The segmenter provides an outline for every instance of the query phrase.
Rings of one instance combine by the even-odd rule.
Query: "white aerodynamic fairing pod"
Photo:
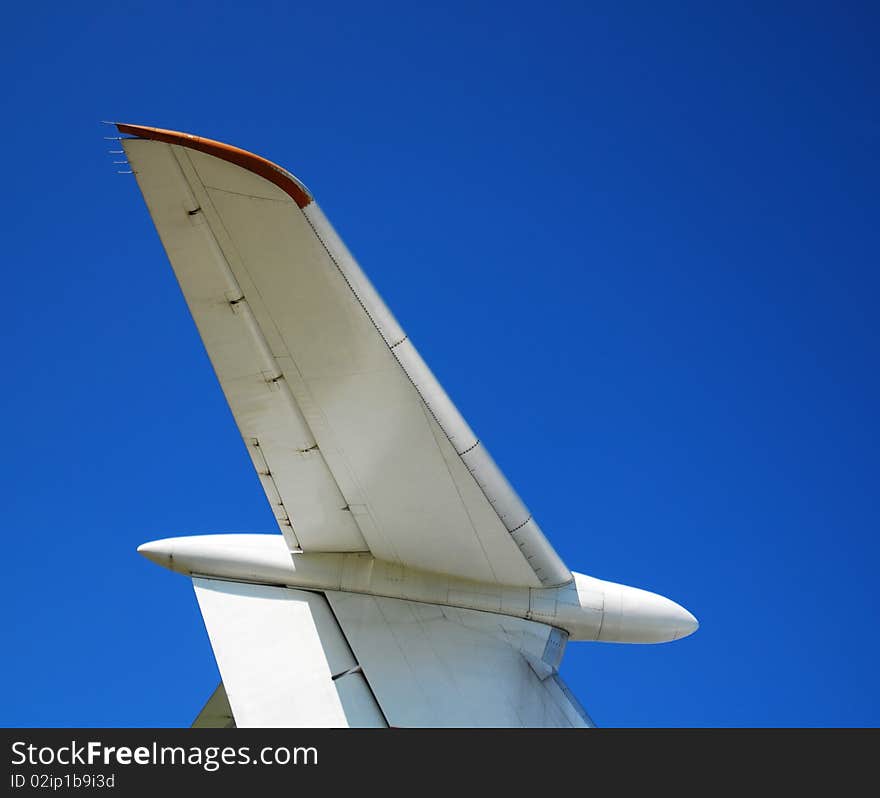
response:
[[[570,572],[531,514],[457,410],[305,188],[285,170],[253,154],[213,141],[167,130],[119,124],[123,146],[279,526],[282,535],[221,535],[171,539],[145,544],[138,550],[151,560],[191,576],[223,681],[196,721],[198,725],[281,726],[585,726],[592,723],[556,673],[567,641],[663,642],[686,636],[698,628],[694,616],[675,603],[656,594]]]

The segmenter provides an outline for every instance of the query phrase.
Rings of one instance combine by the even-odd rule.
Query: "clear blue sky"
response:
[[[308,185],[473,427],[485,441],[570,568],[664,593],[693,610],[703,625],[691,639],[660,646],[570,644],[562,673],[599,725],[879,725],[877,556],[880,549],[878,243],[880,114],[876,6],[847,3],[604,3],[271,3],[11,4],[1,28],[3,176],[2,495],[2,725],[188,725],[219,678],[190,584],[135,555],[141,541],[181,534],[276,529],[132,176],[116,175],[98,120],[115,119],[191,131],[251,149],[288,167]]]

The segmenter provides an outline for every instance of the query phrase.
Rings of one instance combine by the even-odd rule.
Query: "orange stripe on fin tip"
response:
[[[246,169],[260,176],[279,187],[292,198],[299,208],[304,208],[314,200],[302,184],[288,172],[273,162],[245,150],[220,142],[186,133],[153,127],[119,123],[115,123],[119,132],[145,139],[155,140],[190,148],[221,159]]]

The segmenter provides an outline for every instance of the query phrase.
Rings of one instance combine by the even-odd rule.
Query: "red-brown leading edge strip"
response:
[[[242,149],[217,141],[181,132],[152,127],[119,123],[115,123],[119,132],[141,138],[155,140],[178,145],[194,149],[240,166],[266,179],[280,188],[292,198],[299,208],[304,208],[314,200],[301,184],[283,168],[266,159]]]

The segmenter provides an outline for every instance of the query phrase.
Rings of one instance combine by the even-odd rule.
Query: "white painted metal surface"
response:
[[[449,727],[564,727],[592,725],[590,719],[568,700],[556,680],[550,679],[560,658],[558,635],[549,626],[524,620],[470,610],[340,592],[327,591],[327,598],[375,693],[390,726]],[[540,674],[530,663],[530,659],[541,663]]]
[[[652,644],[688,636],[699,626],[693,614],[661,595],[569,571],[507,480],[453,404],[308,192],[283,170],[248,153],[184,134],[132,126],[123,131],[145,136],[122,143],[283,536],[273,535],[212,535],[154,541],[138,548],[150,560],[191,577],[223,681],[196,720],[202,725],[275,726],[585,726],[593,724],[556,672],[569,639]]]
[[[699,625],[693,615],[675,602],[651,592],[575,573],[573,581],[557,588],[520,588],[482,583],[403,568],[395,564],[376,560],[369,554],[290,554],[279,535],[228,534],[172,538],[142,545],[138,551],[156,563],[188,575],[203,575],[273,585],[283,585],[316,590],[333,590],[463,608],[536,621],[564,630],[572,640],[636,643],[654,643],[675,640],[693,633]]]
[[[456,409],[314,202],[302,210],[279,188],[246,169],[206,154],[163,142],[131,139],[122,141],[139,184],[269,500],[290,548],[313,552],[370,551],[378,558],[404,566],[481,581],[533,587],[566,583],[572,576]]]
[[[312,592],[194,577],[193,584],[237,727],[272,727],[301,726],[318,727],[385,726],[384,719],[362,675],[351,670],[358,665],[323,596]]]

